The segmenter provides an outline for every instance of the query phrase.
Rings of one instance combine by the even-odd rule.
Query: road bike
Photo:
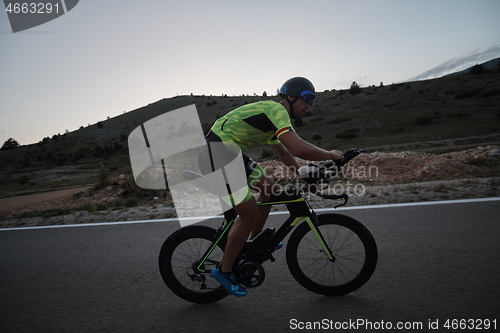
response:
[[[363,151],[356,148],[345,153],[343,163],[331,161],[308,165],[299,169],[303,183],[308,184],[299,191],[285,190],[272,194],[266,202],[257,205],[269,205],[284,204],[288,210],[289,216],[278,229],[268,228],[252,240],[247,241],[235,263],[234,271],[238,282],[248,288],[255,288],[262,284],[265,278],[265,271],[262,264],[267,261],[275,262],[273,252],[291,231],[286,247],[286,262],[293,277],[302,286],[315,293],[328,296],[338,296],[350,293],[360,288],[370,279],[376,268],[378,256],[377,245],[371,233],[363,224],[352,218],[341,214],[316,214],[303,193],[309,192],[330,200],[343,199],[344,202],[334,207],[345,205],[348,200],[347,194],[325,194],[323,190],[327,181],[340,172],[343,165]],[[159,253],[159,267],[162,278],[171,291],[182,299],[196,303],[212,303],[222,299],[229,294],[209,273],[219,263],[224,251],[228,234],[238,215],[232,208],[224,213],[222,224],[218,229],[200,225],[191,225],[177,230],[166,239]]]

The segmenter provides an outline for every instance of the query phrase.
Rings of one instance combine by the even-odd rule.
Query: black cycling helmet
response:
[[[293,77],[285,82],[282,86],[279,91],[280,96],[301,97],[301,92],[305,90],[311,92],[315,96],[315,89],[312,83],[307,79],[303,77]]]
[[[294,118],[293,106],[297,99],[301,97],[311,106],[314,100],[315,94],[315,89],[311,81],[303,77],[293,77],[285,82],[282,86],[279,91],[279,95],[287,101],[291,108],[290,115],[293,120]],[[285,98],[288,96],[296,98],[292,101]]]

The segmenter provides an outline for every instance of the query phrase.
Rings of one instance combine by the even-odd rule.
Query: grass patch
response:
[[[452,118],[457,117],[464,117],[469,115],[469,113],[465,112],[451,112],[453,113],[446,114],[446,117]]]
[[[138,206],[139,202],[136,198],[130,198],[125,201],[125,206],[128,207],[134,207]]]
[[[388,108],[401,104],[398,102],[394,103],[384,104],[380,105],[384,108]]]
[[[91,200],[89,200],[89,201],[81,206],[76,210],[81,210],[91,212],[93,212],[105,210],[107,209],[107,205],[102,203],[97,203],[97,204]]]
[[[482,87],[481,89],[476,89],[464,92],[458,94],[453,98],[457,99],[461,99],[468,98],[475,96],[481,91],[482,91]]]
[[[327,120],[327,124],[336,124],[349,121],[352,120],[352,117],[340,117],[342,118],[338,118],[328,121]]]
[[[261,158],[267,158],[273,156],[274,153],[272,149],[264,148],[263,148],[261,152]]]
[[[324,120],[324,118],[320,117],[319,118],[311,119],[310,122],[319,122]]]
[[[421,116],[416,119],[415,122],[418,125],[427,125],[431,123],[432,121],[430,117],[425,116]]]
[[[358,128],[353,128],[341,132],[336,135],[336,138],[343,139],[350,139],[355,138],[357,137],[357,133],[361,130]]]
[[[37,217],[48,218],[58,216],[71,214],[73,210],[69,209],[47,209],[49,210],[27,212],[16,215],[15,214],[15,218],[30,218]]]
[[[484,98],[489,97],[495,96],[499,94],[500,94],[500,90],[494,89],[495,90],[491,90],[484,93],[479,96],[482,97],[486,97]]]

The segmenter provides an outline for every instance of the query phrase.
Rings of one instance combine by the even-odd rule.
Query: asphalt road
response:
[[[339,331],[376,331],[403,324],[408,328],[399,331],[429,331],[430,324],[442,331],[462,331],[444,328],[447,319],[496,319],[496,328],[500,331],[500,268],[498,261],[500,254],[500,201],[487,202],[357,210],[348,210],[341,212],[363,222],[373,233],[379,248],[379,263],[372,279],[355,293],[340,297],[325,297],[314,294],[301,287],[288,272],[283,249],[276,254],[276,262],[265,264],[266,280],[262,286],[251,290],[245,298],[228,297],[217,303],[208,305],[191,304],[175,296],[163,283],[157,268],[157,254],[165,238],[179,227],[177,223],[149,223],[125,225],[7,231],[0,231],[0,332],[289,332],[319,321],[323,328],[345,328]],[[271,216],[270,225],[276,225],[284,216]],[[474,325],[486,323],[478,320]]]

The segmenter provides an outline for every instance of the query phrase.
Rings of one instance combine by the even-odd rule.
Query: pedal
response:
[[[272,253],[270,256],[270,260],[271,262],[275,262],[276,259],[272,256]]]

